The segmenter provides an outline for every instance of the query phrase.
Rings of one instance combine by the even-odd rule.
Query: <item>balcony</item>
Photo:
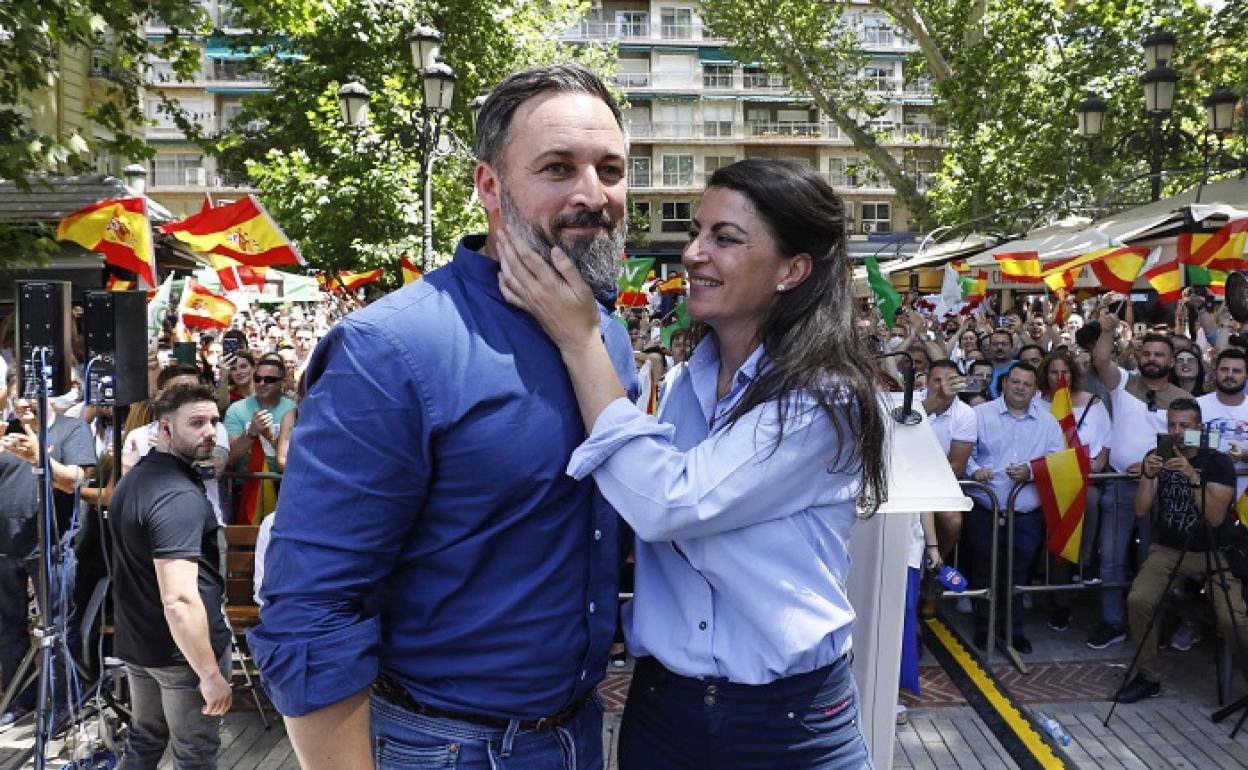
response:
[[[843,172],[822,174],[825,180],[835,189],[843,192],[891,194],[895,193],[889,182],[882,178],[872,175]]]
[[[746,136],[756,138],[763,137],[770,138],[783,137],[806,138],[822,138],[825,131],[825,124],[816,122],[799,122],[783,121],[773,122],[751,121],[746,124]]]
[[[871,26],[862,27],[861,37],[862,47],[869,50],[898,51],[910,51],[917,50],[917,45],[912,41],[899,32],[889,27]]]
[[[782,75],[767,73],[751,73],[743,73],[742,85],[744,89],[749,90],[776,93],[787,93],[791,91],[791,87],[787,78]]]
[[[928,124],[904,124],[886,129],[878,130],[874,132],[879,142],[886,143],[921,145],[944,145],[946,137],[946,132],[943,126]]]
[[[703,121],[655,122],[630,122],[626,127],[630,140],[704,141],[713,142],[725,140],[780,143],[818,141],[839,141],[843,138],[838,128],[832,123],[780,121],[750,121],[745,124],[733,121],[707,120]]]
[[[584,20],[564,32],[563,39],[569,41],[595,41],[599,40],[660,42],[667,41],[687,41],[726,42],[725,38],[713,36],[700,22],[670,23],[661,23],[655,26],[649,22],[617,22]]]
[[[614,80],[617,85],[623,88],[647,88],[651,86],[652,82],[652,73],[647,72],[641,73],[625,73],[621,72],[615,74]]]

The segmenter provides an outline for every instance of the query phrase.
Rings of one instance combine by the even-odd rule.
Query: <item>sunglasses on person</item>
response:
[[[283,381],[284,377],[274,376],[253,375],[253,382],[261,384],[275,384]]]

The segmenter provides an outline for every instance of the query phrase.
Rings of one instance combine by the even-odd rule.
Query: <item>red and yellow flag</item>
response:
[[[56,239],[74,241],[87,249],[103,254],[106,263],[133,272],[150,287],[156,286],[154,249],[150,223],[147,217],[145,197],[135,197],[102,201],[69,214],[58,223]]]
[[[1246,489],[1243,495],[1239,497],[1235,505],[1235,509],[1240,522],[1243,526],[1248,527],[1248,489]]]
[[[1002,279],[1020,283],[1040,283],[1043,279],[1043,271],[1037,252],[1001,252],[993,255],[1001,269]]]
[[[180,322],[187,327],[227,329],[236,311],[235,304],[222,295],[208,289],[191,278],[185,281],[177,313]]]
[[[362,272],[339,271],[338,276],[338,280],[343,288],[348,291],[352,291],[360,287],[380,280],[382,276],[382,268],[377,268],[373,270]]]
[[[685,290],[685,281],[682,273],[674,273],[658,284],[658,287],[661,294],[683,294]]]
[[[1081,445],[1077,430],[1077,423],[1074,416],[1073,403],[1068,385],[1064,377],[1053,394],[1051,404],[1051,411],[1061,427],[1068,447],[1073,447]]]
[[[223,290],[228,291],[237,291],[246,285],[262,288],[265,286],[268,268],[263,266],[254,267],[242,264],[231,258],[216,254],[209,254],[208,259],[217,275]]]
[[[1123,293],[1129,292],[1139,275],[1149,255],[1149,251],[1141,247],[1119,247],[1102,250],[1103,254],[1097,261],[1089,263],[1094,274],[1104,288]]]
[[[1184,264],[1206,267],[1216,270],[1229,271],[1245,268],[1244,249],[1248,244],[1248,217],[1229,222],[1213,234],[1195,233],[1180,233],[1177,239],[1176,246],[1179,261]]]
[[[1070,562],[1078,562],[1082,537],[1083,517],[1090,470],[1090,462],[1086,447],[1079,445],[1031,461],[1030,465],[1033,477],[1043,508],[1048,532],[1048,548],[1050,552]]]
[[[423,276],[423,272],[410,257],[405,251],[401,256],[400,263],[403,282],[404,285],[420,280]]]
[[[181,221],[162,226],[160,231],[171,235],[188,244],[193,250],[223,255],[249,266],[274,266],[288,264],[305,264],[298,250],[255,197],[248,195],[228,205],[203,210]]]
[[[954,259],[949,262],[950,267],[956,272],[961,275],[965,275],[969,274],[971,269],[967,259]]]
[[[105,286],[106,290],[111,291],[126,291],[136,288],[136,281],[121,279],[114,275],[110,275],[107,280]]]
[[[1061,292],[1067,292],[1073,289],[1076,280],[1082,266],[1070,270],[1058,272],[1048,273],[1044,276],[1043,280],[1050,290],[1056,293]]]
[[[1143,275],[1158,293],[1162,304],[1171,304],[1177,302],[1181,296],[1183,288],[1182,272],[1180,263],[1176,260],[1163,263],[1157,265]]]

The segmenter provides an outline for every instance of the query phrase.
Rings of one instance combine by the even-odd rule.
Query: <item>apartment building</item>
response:
[[[159,110],[161,93],[176,98],[192,120],[209,134],[224,129],[240,110],[246,96],[267,90],[263,74],[249,55],[234,46],[234,38],[244,31],[235,24],[231,0],[198,0],[213,21],[214,33],[197,42],[202,49],[199,69],[194,79],[181,81],[176,78],[170,62],[153,59],[144,96],[145,114],[149,122],[145,129],[147,141],[157,152],[148,163],[147,194],[180,216],[197,212],[208,195],[217,203],[254,191],[247,187],[245,178],[232,178],[218,168],[216,160],[190,141],[170,118]],[[170,31],[161,19],[152,19],[144,30],[150,38],[160,38]]]
[[[845,199],[852,222],[851,253],[898,253],[916,228],[891,187],[808,95],[795,91],[784,76],[768,72],[757,64],[735,60],[723,39],[715,38],[700,20],[700,4],[692,0],[595,0],[583,21],[563,34],[567,42],[607,40],[618,44],[618,83],[629,99],[625,117],[631,140],[629,179],[631,193],[639,214],[649,219],[649,232],[633,234],[632,254],[677,262],[699,191],[716,168],[744,158],[777,158],[797,161],[819,171]],[[859,30],[868,62],[861,74],[886,110],[870,122],[882,144],[924,185],[939,165],[944,139],[943,129],[931,122],[932,87],[921,77],[907,77],[904,59],[918,48],[891,25],[887,16],[854,7],[850,21]]]

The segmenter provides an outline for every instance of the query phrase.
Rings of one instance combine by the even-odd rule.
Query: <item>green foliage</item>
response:
[[[1248,3],[1223,3],[1218,11],[1200,0],[1016,0],[874,0],[867,5],[884,12],[920,46],[906,66],[908,76],[926,70],[938,84],[933,116],[947,127],[949,145],[937,183],[923,201],[908,175],[860,134],[873,107],[853,82],[865,60],[841,19],[846,8],[863,6],[843,0],[762,0],[751,4],[728,0],[704,0],[709,25],[741,51],[788,75],[801,91],[805,89],[879,169],[926,227],[1031,205],[1069,207],[1096,201],[1137,199],[1148,180],[1126,185],[1114,182],[1147,174],[1147,157],[1123,144],[1107,152],[1127,134],[1147,127],[1139,78],[1144,69],[1140,40],[1155,26],[1167,28],[1180,38],[1174,66],[1182,75],[1175,112],[1185,130],[1198,135],[1203,127],[1202,99],[1218,86],[1227,85],[1243,94],[1248,84]],[[1075,134],[1075,105],[1092,88],[1110,103],[1104,149],[1089,148]],[[1200,171],[1166,178],[1169,192],[1187,187],[1200,178]],[[1200,169],[1204,159],[1196,143],[1174,165]],[[1246,148],[1241,134],[1229,146],[1242,154]]]
[[[484,226],[484,211],[472,204],[472,163],[467,147],[472,138],[469,102],[519,67],[575,58],[601,71],[614,56],[605,48],[568,49],[558,44],[550,30],[567,27],[582,9],[572,0],[552,2],[457,0],[246,0],[237,3],[239,24],[254,31],[237,44],[258,49],[257,60],[273,90],[249,99],[228,132],[203,139],[206,149],[217,154],[227,172],[245,172],[271,212],[313,265],[328,270],[392,267],[386,277],[397,278],[398,255],[406,250],[428,270],[449,259],[458,237]],[[421,88],[405,36],[418,24],[431,24],[443,34],[442,57],[458,76],[453,108],[445,118],[445,129],[453,135],[434,168],[434,254],[421,257],[421,153],[419,147]],[[370,124],[362,132],[344,127],[336,94],[340,85],[356,79],[370,89]],[[297,52],[301,58],[279,57],[278,51]]]

